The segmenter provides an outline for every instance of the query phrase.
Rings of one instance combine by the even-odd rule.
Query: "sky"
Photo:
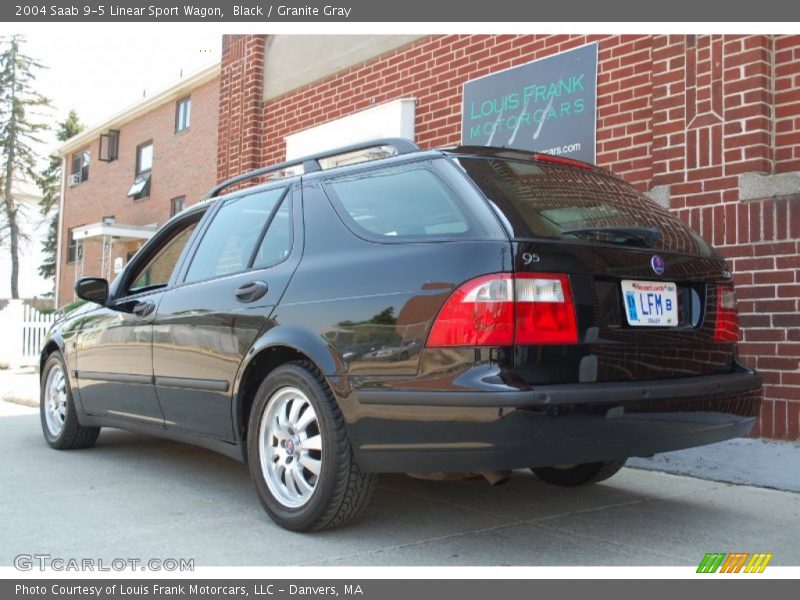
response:
[[[65,119],[71,109],[75,109],[84,125],[91,126],[100,122],[142,99],[176,83],[182,76],[186,76],[220,60],[221,36],[217,30],[197,27],[179,29],[148,26],[93,28],[90,35],[82,35],[85,30],[70,34],[70,25],[64,24],[57,29],[49,27],[34,30],[25,34],[24,52],[44,64],[48,68],[37,72],[35,85],[39,92],[51,100],[54,109],[43,114],[43,119],[54,127],[39,150],[44,157],[56,148],[55,125]],[[52,290],[52,282],[39,278],[37,269],[42,259],[40,248],[45,226],[36,206],[25,209],[24,227],[31,233],[31,241],[21,244],[20,295],[25,298],[43,294]],[[7,246],[0,248],[0,298],[10,298],[10,256]],[[1,31],[0,35],[10,35],[10,31]]]
[[[63,121],[70,109],[76,109],[84,125],[91,126],[156,92],[174,84],[181,78],[219,60],[221,47],[221,36],[216,32],[199,28],[178,30],[153,27],[136,26],[124,29],[96,29],[91,35],[55,36],[49,31],[26,33],[25,52],[49,67],[37,74],[37,86],[40,92],[52,100],[53,108],[52,123]],[[55,139],[51,138],[52,146],[56,145]]]

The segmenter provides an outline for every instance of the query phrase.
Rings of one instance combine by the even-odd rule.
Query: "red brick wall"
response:
[[[217,179],[221,181],[240,173],[256,168],[261,165],[263,114],[263,83],[265,38],[261,36],[225,35],[223,39],[222,65],[220,81],[219,125],[218,147],[220,156],[225,156],[226,160],[217,162]]]
[[[62,305],[74,300],[75,265],[67,263],[68,230],[77,226],[100,222],[103,216],[114,215],[117,224],[134,225],[162,224],[169,218],[172,198],[186,195],[186,206],[196,203],[216,182],[216,167],[219,101],[219,80],[215,79],[192,90],[191,124],[189,129],[175,134],[175,101],[169,101],[120,128],[119,159],[109,163],[98,161],[99,137],[90,143],[91,160],[88,180],[73,187],[67,186],[64,199],[64,217],[59,280],[59,301]],[[137,145],[153,139],[154,154],[149,198],[138,200],[126,197],[135,175]],[[84,260],[83,275],[101,275],[101,246],[99,242],[87,241],[84,246]],[[123,257],[137,245],[114,245],[112,258]]]
[[[776,147],[774,159],[776,172],[800,171],[800,36],[778,36],[774,43],[774,86]]]
[[[671,208],[729,258],[735,273],[743,331],[742,355],[747,363],[760,369],[766,380],[764,412],[757,433],[767,437],[800,439],[800,195],[743,201],[738,198],[740,173],[784,173],[800,171],[800,36],[650,36],[577,35],[527,36],[451,35],[426,38],[261,104],[260,111],[245,103],[249,89],[260,94],[263,81],[241,65],[248,47],[263,61],[264,36],[234,36],[238,50],[223,55],[223,74],[230,64],[232,75],[222,93],[218,171],[221,179],[245,170],[237,151],[223,151],[222,139],[238,139],[242,134],[223,124],[239,122],[260,139],[260,156],[253,162],[249,145],[246,163],[255,167],[285,159],[285,135],[398,98],[416,97],[416,141],[423,147],[456,144],[460,139],[462,85],[468,80],[594,41],[599,42],[597,144],[597,162],[645,191],[668,185]]]
[[[756,435],[782,439],[800,439],[800,314],[800,243],[800,195],[740,201],[739,175],[744,173],[769,174],[800,170],[800,99],[797,94],[800,65],[800,36],[659,36],[654,39],[653,65],[654,171],[653,185],[670,184],[670,206],[684,221],[714,244],[733,266],[742,330],[741,356],[747,364],[758,368],[765,380],[765,405]]]

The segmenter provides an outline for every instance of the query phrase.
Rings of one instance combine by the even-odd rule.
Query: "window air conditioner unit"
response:
[[[73,186],[80,184],[82,180],[81,179],[81,174],[82,173],[78,172],[70,175],[69,180],[70,185]]]

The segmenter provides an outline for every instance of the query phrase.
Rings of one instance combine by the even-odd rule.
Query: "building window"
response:
[[[186,97],[177,101],[176,106],[175,129],[176,133],[189,129],[191,116],[191,97]]]
[[[72,186],[80,184],[84,181],[88,180],[89,174],[90,152],[88,147],[72,155],[71,163],[70,178],[69,182]]]
[[[111,162],[117,159],[119,154],[119,136],[120,132],[117,130],[109,130],[107,134],[101,134],[98,155],[98,160],[105,162]]]
[[[151,171],[153,162],[153,144],[151,140],[138,146],[137,147],[136,176],[141,175],[147,172]]]
[[[171,199],[171,211],[170,213],[172,217],[177,214],[183,210],[185,206],[185,196],[180,196]]]
[[[67,255],[66,260],[67,264],[76,262],[76,258],[79,258],[82,250],[77,240],[74,239],[74,229],[68,229],[68,236]]]
[[[137,200],[149,197],[151,173],[153,161],[153,145],[152,140],[137,146],[135,178],[133,183],[129,190],[127,196]]]

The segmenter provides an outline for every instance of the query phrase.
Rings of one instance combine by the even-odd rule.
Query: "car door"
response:
[[[154,316],[176,266],[202,215],[202,211],[195,212],[173,222],[148,242],[135,257],[112,288],[108,305],[90,313],[85,320],[76,341],[77,377],[83,409],[90,414],[137,420],[163,426],[164,418],[154,390],[152,363],[152,337]]]
[[[236,194],[222,201],[180,275],[180,284],[165,294],[157,309],[154,327],[153,361],[156,392],[165,417],[166,427],[231,441],[234,434],[231,415],[231,397],[234,379],[245,354],[263,328],[283,293],[299,260],[302,249],[299,192],[279,183]]]

